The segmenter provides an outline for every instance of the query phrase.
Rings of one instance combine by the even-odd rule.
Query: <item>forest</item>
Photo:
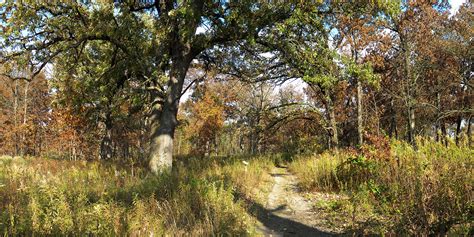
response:
[[[0,234],[6,236],[382,236],[474,236],[474,80],[474,7],[470,0],[320,0],[309,1],[193,0],[7,1],[0,1]]]

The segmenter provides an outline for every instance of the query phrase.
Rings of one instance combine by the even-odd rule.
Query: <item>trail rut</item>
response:
[[[259,206],[257,211],[259,212],[258,218],[262,225],[259,227],[259,231],[265,236],[335,236],[328,231],[321,229],[316,226],[318,218],[317,213],[313,210],[311,202],[305,199],[298,190],[296,177],[289,173],[286,168],[274,168],[271,173],[274,183],[271,191],[268,196],[266,206]]]

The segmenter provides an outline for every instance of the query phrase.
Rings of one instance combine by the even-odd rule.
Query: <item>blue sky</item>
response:
[[[449,0],[451,7],[451,14],[454,14],[465,1],[466,3],[466,0]]]

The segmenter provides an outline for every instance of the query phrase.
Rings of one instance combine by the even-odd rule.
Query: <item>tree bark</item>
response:
[[[468,146],[471,147],[472,145],[472,125],[471,127],[472,123],[472,116],[470,116],[467,122],[467,132],[466,130],[468,141]]]
[[[338,137],[337,124],[335,117],[335,113],[333,108],[331,108],[329,112],[330,121],[332,133],[331,141],[333,148],[337,148],[339,145]]]
[[[363,125],[363,112],[362,103],[363,97],[362,84],[360,80],[358,78],[357,83],[357,107],[358,111],[357,115],[358,129],[358,144],[361,146],[363,143],[363,134],[364,130]]]
[[[249,148],[250,154],[254,155],[260,152],[258,148],[260,141],[260,131],[258,131],[258,128],[255,128],[259,125],[254,125],[254,131],[251,132],[250,137],[250,144]]]
[[[362,105],[363,97],[363,92],[362,83],[359,78],[355,78],[357,79],[357,121],[358,141],[358,145],[361,146],[363,145],[363,135],[364,131],[363,124],[363,109]],[[353,35],[352,36],[353,42],[355,43],[354,48],[352,54],[354,58],[355,63],[358,63],[358,54],[356,40],[353,39],[357,38]]]
[[[395,99],[391,98],[391,102],[390,112],[391,116],[390,129],[390,137],[394,137],[397,139],[398,139],[398,135],[397,120],[397,113],[395,109],[394,110],[395,103],[394,105],[394,100]]]
[[[415,114],[412,105],[408,105],[408,110],[407,108],[408,116],[408,140],[411,145],[415,146]]]
[[[106,116],[105,125],[105,133],[102,139],[100,147],[100,159],[103,160],[111,160],[113,155],[112,138],[112,125],[111,116],[109,112]]]
[[[18,133],[18,110],[19,102],[18,95],[19,89],[18,80],[15,80],[14,82],[13,97],[13,110],[14,130],[14,135],[13,133],[14,139],[14,145],[13,143],[14,149],[14,155],[12,156],[16,156],[19,154]]]
[[[29,149],[28,146],[26,139],[27,135],[27,128],[26,124],[28,120],[28,100],[29,84],[30,82],[29,81],[25,81],[24,96],[23,103],[23,120],[22,122],[23,126],[21,138],[22,143],[21,154],[23,156],[27,154]]]
[[[410,63],[410,54],[411,52],[408,46],[407,42],[403,41],[402,45],[404,52],[404,71],[406,83],[405,84],[405,100],[407,107],[407,125],[408,134],[407,132],[408,141],[411,145],[416,146],[415,141],[415,116],[414,105],[413,90],[416,83],[412,79],[412,75]]]
[[[170,72],[170,80],[168,84],[168,88],[165,100],[161,103],[155,101],[152,105],[150,120],[150,141],[149,164],[150,169],[154,174],[158,174],[166,172],[171,172],[172,167],[173,141],[175,129],[178,123],[177,116],[178,108],[185,77],[191,60],[187,59],[181,56],[175,58],[174,63]]]
[[[458,147],[459,146],[459,142],[461,134],[461,129],[462,117],[460,116],[457,117],[456,126],[455,143]]]
[[[434,137],[436,142],[440,142],[440,134],[441,132],[439,122],[436,122],[435,126]]]
[[[437,114],[437,118],[435,126],[435,132],[436,142],[440,142],[441,138],[440,139],[441,128],[440,124],[441,114],[441,97],[439,92],[436,93],[436,98]]]
[[[447,131],[446,127],[445,122],[441,120],[440,122],[441,124],[442,140],[441,140],[443,144],[447,147],[448,145],[447,135]]]
[[[329,118],[330,127],[331,131],[331,147],[337,149],[339,144],[338,138],[337,123],[335,115],[334,107],[332,99],[330,97],[326,91],[326,107]]]

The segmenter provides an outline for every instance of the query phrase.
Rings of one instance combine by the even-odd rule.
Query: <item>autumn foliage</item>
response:
[[[148,1],[141,1],[25,1],[0,1],[0,167],[0,235],[21,235],[242,236],[253,235],[260,209],[276,220],[274,213],[258,203],[276,181],[286,178],[272,170],[287,168],[299,178],[299,191],[308,192],[303,196],[337,197],[327,202],[315,202],[311,209],[325,210],[343,220],[340,231],[351,235],[420,235],[424,236],[473,235],[473,149],[474,101],[473,66],[474,4],[467,0],[456,12],[447,0],[295,1]]]

